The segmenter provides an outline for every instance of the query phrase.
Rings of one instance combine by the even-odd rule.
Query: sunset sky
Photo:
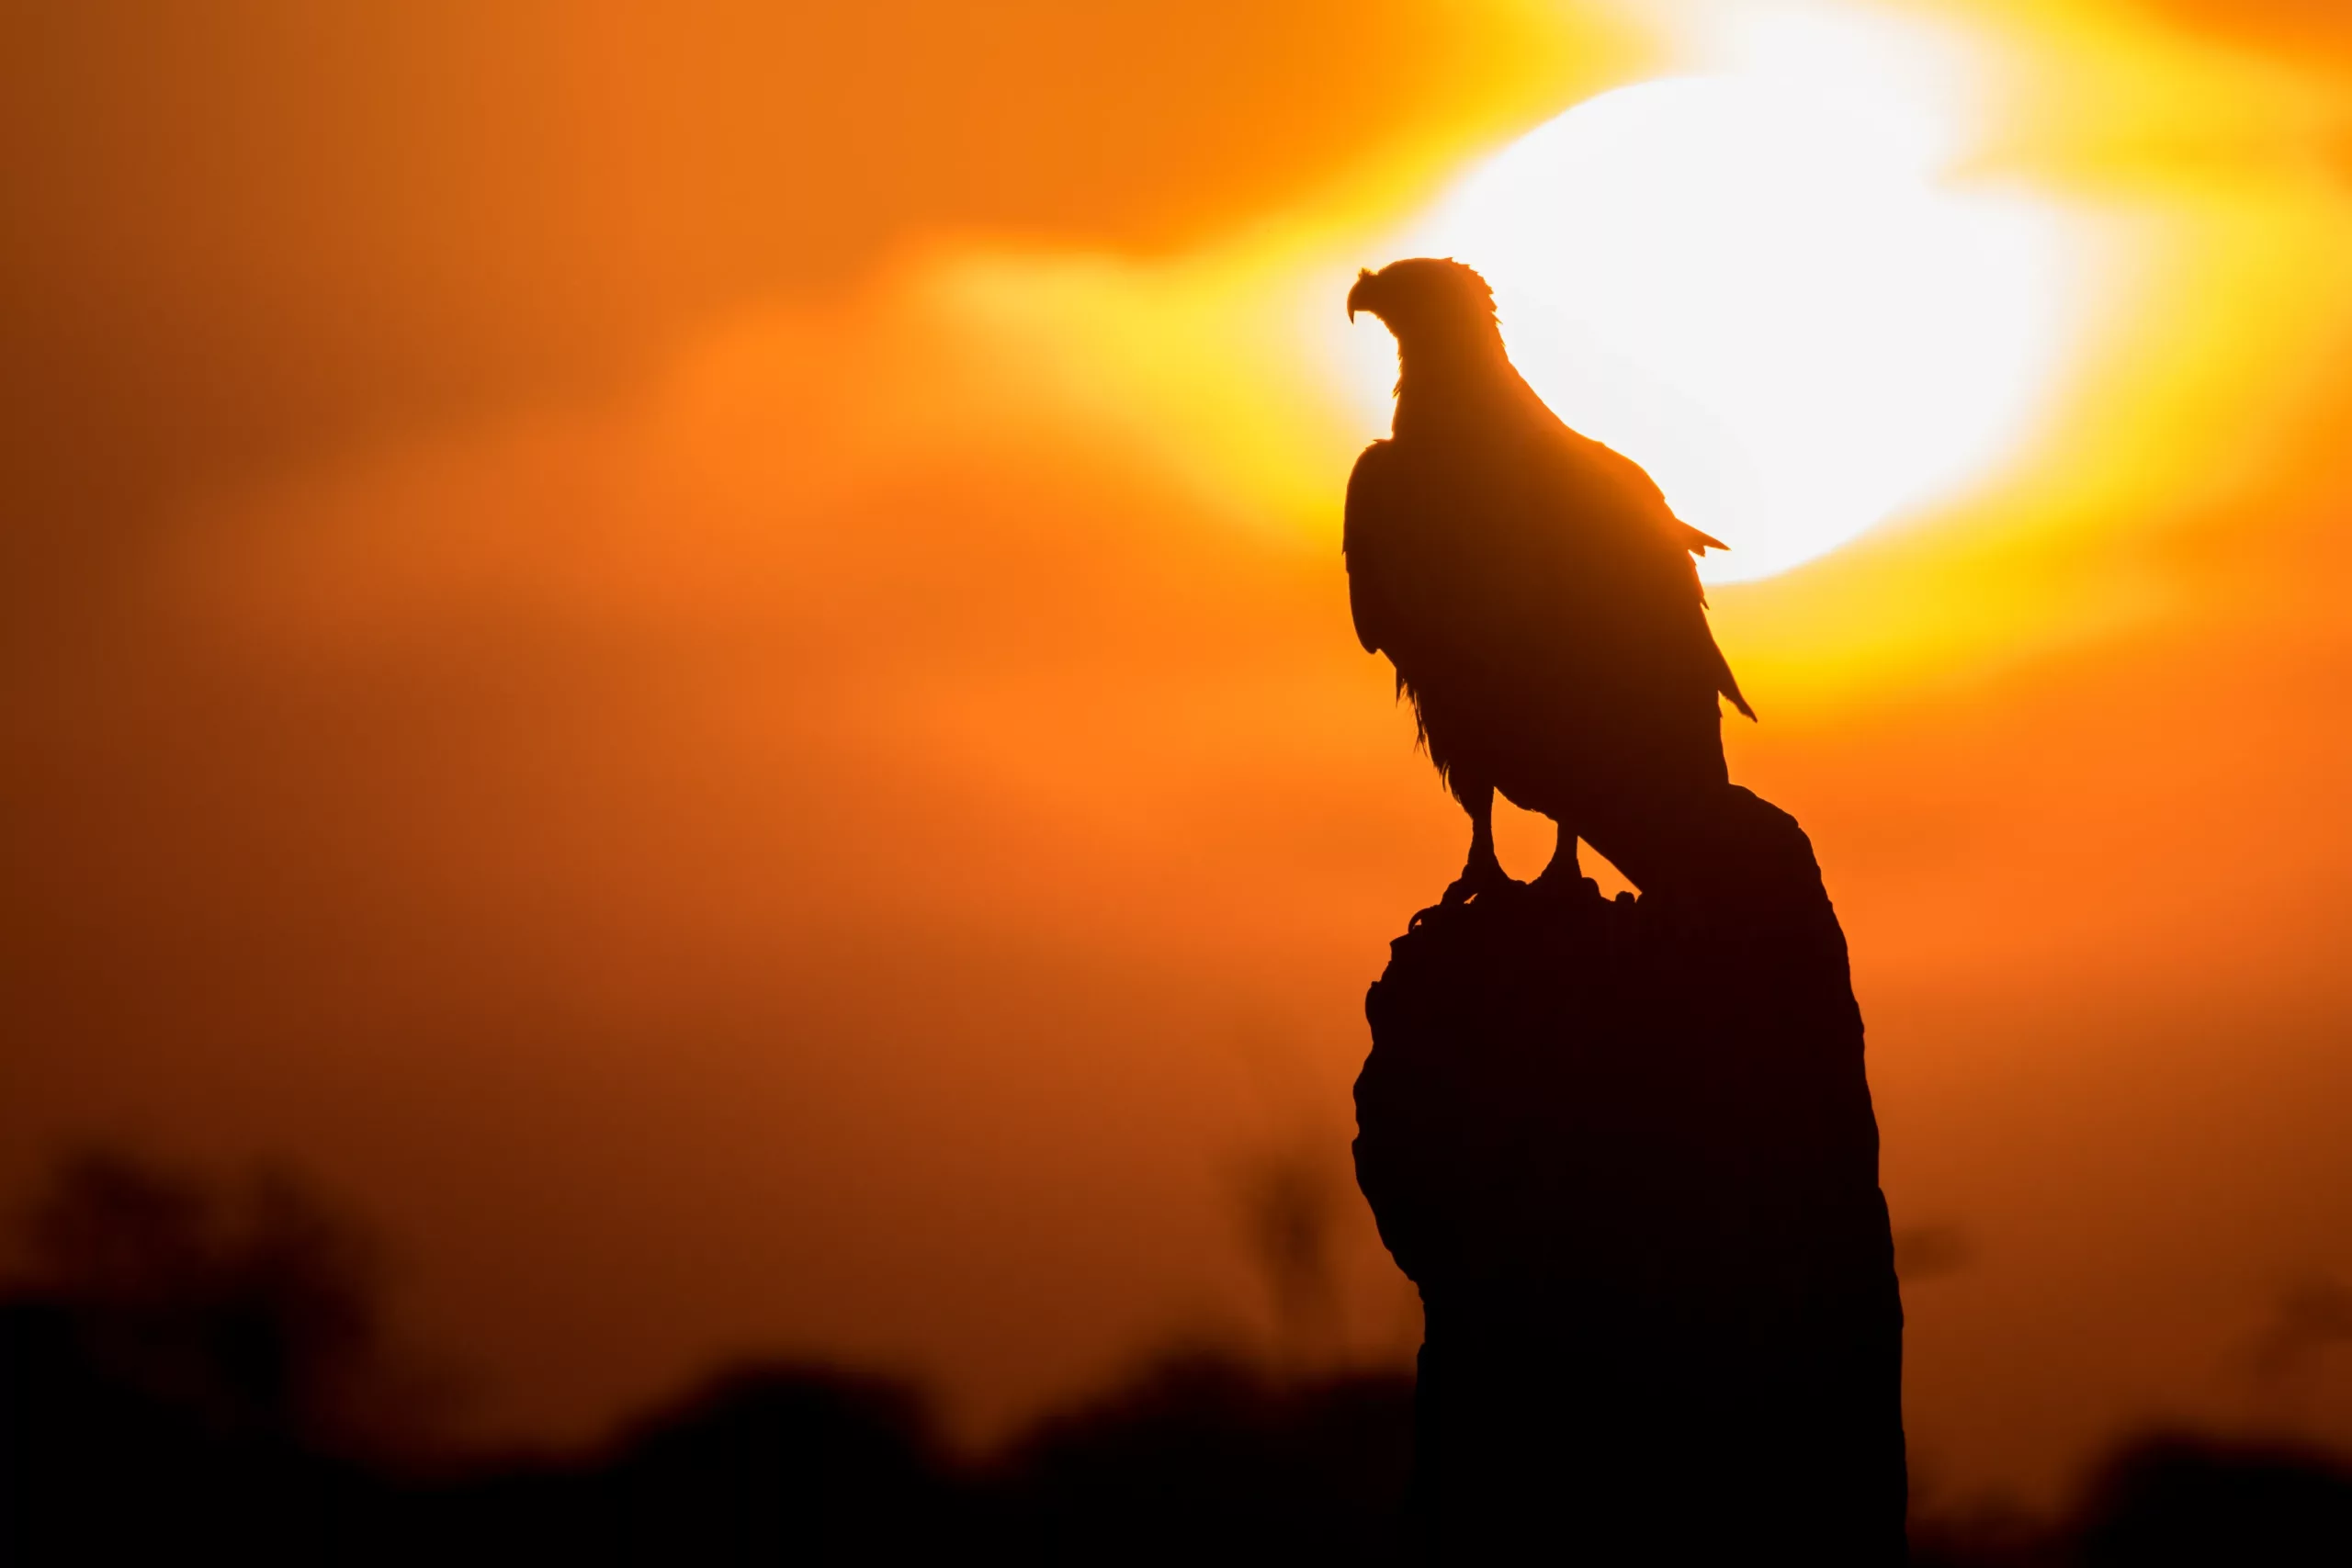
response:
[[[1239,1196],[1270,1161],[1320,1172],[1339,1205],[1343,1315],[1324,1357],[1399,1359],[1419,1329],[1347,1173],[1364,986],[1459,865],[1465,830],[1348,621],[1338,513],[1351,455],[1385,427],[1393,342],[1341,306],[1358,266],[1442,250],[1490,273],[1518,361],[1566,417],[1649,466],[1682,513],[1735,546],[1712,574],[1715,630],[1762,722],[1726,726],[1734,775],[1804,821],[1850,938],[1897,1233],[1941,1238],[1907,1281],[1907,1425],[1925,1495],[2050,1497],[2103,1441],[2152,1418],[2352,1438],[2352,1346],[2259,1376],[2254,1353],[2290,1291],[2352,1275],[2352,630],[2339,604],[2352,494],[2352,12],[2322,0],[1279,0],[831,7],[607,0],[86,0],[0,17],[0,1202],[21,1204],[62,1151],[97,1141],[217,1168],[282,1161],[375,1217],[397,1247],[400,1328],[469,1374],[472,1432],[578,1438],[731,1354],[821,1354],[930,1377],[976,1440],[1175,1337],[1269,1336]],[[1547,829],[1505,822],[1505,863],[1532,875]]]

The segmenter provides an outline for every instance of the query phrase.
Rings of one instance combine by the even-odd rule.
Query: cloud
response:
[[[673,355],[683,339],[779,293],[847,284],[895,247],[950,231],[1014,233],[1080,246],[1176,247],[1319,192],[1439,163],[1543,115],[1631,54],[1622,31],[1524,0],[1437,7],[1401,0],[1102,7],[1044,0],[1001,6],[784,6],[712,0],[650,9],[610,1],[311,5],[254,0],[196,8],[102,0],[67,9],[12,11],[0,57],[0,221],[14,237],[0,293],[0,407],[14,435],[0,457],[0,485],[32,557],[109,548],[122,511],[352,441],[631,381]]]

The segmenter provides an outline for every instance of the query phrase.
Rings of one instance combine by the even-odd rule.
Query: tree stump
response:
[[[1846,945],[1808,841],[1793,819],[1745,790],[1730,788],[1673,885],[1606,901],[1589,880],[1566,897],[1523,890],[1419,916],[1366,998],[1374,1045],[1357,1085],[1357,1175],[1391,1252],[1420,1290],[1427,1315],[1417,1398],[1416,1511],[1430,1554],[1442,1562],[1902,1562],[1905,1476],[1900,1404],[1901,1312]]]

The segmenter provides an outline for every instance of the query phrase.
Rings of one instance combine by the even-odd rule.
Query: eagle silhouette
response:
[[[1560,846],[1537,885],[1556,889],[1580,878],[1575,844],[1581,836],[1646,890],[1675,868],[1692,814],[1729,785],[1721,744],[1719,694],[1754,718],[1712,634],[1693,558],[1723,543],[1676,518],[1652,479],[1633,460],[1572,430],[1546,406],[1509,361],[1486,280],[1453,259],[1408,258],[1361,275],[1347,298],[1348,314],[1373,313],[1396,335],[1401,363],[1391,437],[1374,442],[1357,459],[1347,489],[1343,544],[1355,629],[1366,650],[1388,655],[1431,761],[1473,822],[1468,862],[1443,898],[1455,904],[1510,883],[1495,854],[1491,818],[1495,792],[1558,823]]]

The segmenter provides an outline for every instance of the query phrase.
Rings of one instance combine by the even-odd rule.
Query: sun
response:
[[[1775,574],[1990,475],[2031,430],[2067,350],[2069,240],[2057,209],[2019,192],[1966,187],[1948,173],[1963,150],[1958,117],[1932,93],[1849,51],[1782,51],[1752,70],[1651,81],[1595,97],[1544,125],[1479,166],[1396,242],[1395,254],[1453,254],[1488,276],[1514,363],[1563,419],[1642,462],[1682,516],[1734,547],[1705,563],[1710,581]]]

